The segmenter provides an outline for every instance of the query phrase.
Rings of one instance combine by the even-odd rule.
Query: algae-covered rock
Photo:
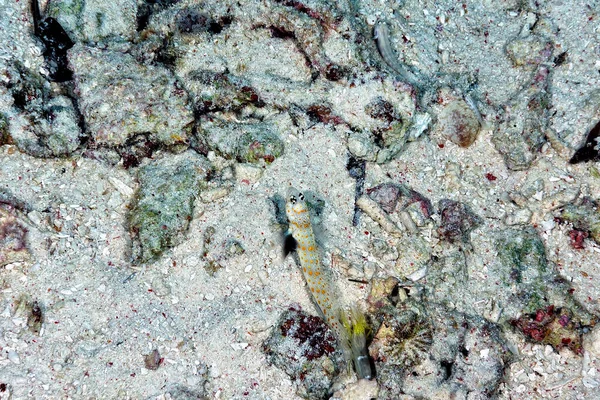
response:
[[[135,263],[148,262],[160,256],[165,250],[182,242],[186,231],[192,218],[195,199],[199,194],[209,170],[209,164],[205,158],[193,152],[187,152],[157,160],[141,168],[138,172],[138,178],[140,185],[135,197],[129,217],[129,228],[132,235],[132,257]]]
[[[546,344],[551,345],[554,349],[558,351],[563,348],[568,348],[576,354],[583,355],[583,348],[582,339],[583,327],[580,321],[574,319],[572,313],[566,308],[556,308],[552,305],[534,312],[530,314],[525,314],[516,319],[510,321],[513,326],[524,334],[526,338],[536,343]]]
[[[600,208],[597,202],[587,198],[579,204],[567,204],[562,210],[560,217],[566,221],[571,222],[576,230],[586,233],[597,243],[600,244]]]
[[[339,354],[335,352],[336,339],[333,333],[321,318],[309,315],[301,311],[291,309],[283,313],[270,336],[263,344],[263,350],[267,356],[268,362],[280,368],[294,380],[299,381],[298,395],[308,399],[328,399],[332,392],[331,387],[333,379],[338,372]]]
[[[548,124],[549,113],[551,98],[548,88],[550,77],[550,71],[547,66],[540,66],[536,72],[530,85],[505,106],[505,110],[502,120],[493,134],[492,141],[497,150],[501,153],[508,168],[512,170],[523,170],[528,168],[537,157],[542,146],[546,141],[546,131]]]
[[[114,147],[126,144],[127,140],[139,134],[146,134],[151,141],[167,146],[180,148],[187,147],[194,117],[191,104],[185,91],[179,85],[170,71],[159,66],[139,64],[133,56],[125,52],[88,47],[78,44],[69,51],[69,61],[74,73],[75,88],[80,97],[79,105],[94,143],[99,146]]]
[[[245,123],[234,123],[215,120],[203,119],[198,133],[201,142],[205,143],[208,148],[216,150],[221,155],[227,158],[236,158],[239,162],[256,163],[262,160],[267,163],[270,163],[283,154],[284,148],[283,141],[280,139],[276,125],[267,122]]]
[[[506,46],[506,53],[511,60],[514,66],[537,65],[548,60],[552,55],[553,49],[554,47],[552,41],[538,35],[533,34],[523,38],[517,38],[509,42]]]

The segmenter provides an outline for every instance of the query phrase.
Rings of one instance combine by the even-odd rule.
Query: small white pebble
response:
[[[15,364],[20,364],[20,359],[18,355],[15,351],[11,350],[12,351],[9,351],[7,356],[10,361]]]
[[[211,366],[210,370],[209,375],[211,378],[218,378],[220,375],[221,374],[219,369],[215,366]]]
[[[269,275],[267,271],[263,270],[259,270],[258,272],[258,276],[261,282],[265,285],[269,283]]]
[[[55,372],[56,370],[57,372],[62,370],[62,365],[58,363],[57,363],[52,366]]]
[[[215,296],[213,294],[209,293],[210,294],[205,294],[206,301],[207,300],[211,301],[214,300]]]
[[[251,271],[253,267],[252,265],[247,265],[244,270],[245,273],[247,273]]]

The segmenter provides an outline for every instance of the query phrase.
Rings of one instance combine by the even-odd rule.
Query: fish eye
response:
[[[302,201],[304,201],[304,195],[301,193],[299,193],[299,199]]]
[[[295,196],[290,196],[290,197],[289,201],[293,204],[297,203],[296,202],[296,200]]]

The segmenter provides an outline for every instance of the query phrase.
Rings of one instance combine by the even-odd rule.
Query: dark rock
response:
[[[452,243],[459,242],[465,243],[469,242],[469,238],[471,231],[481,224],[481,219],[472,212],[469,206],[463,203],[446,199],[439,201],[439,206],[441,218],[441,224],[438,230],[439,235],[446,240]]]
[[[281,369],[293,379],[298,381],[301,385],[298,395],[308,399],[327,399],[331,394],[332,381],[338,371],[339,355],[336,351],[336,339],[333,333],[322,319],[291,308],[283,314],[270,335],[263,345],[263,350],[266,354],[269,362]]]

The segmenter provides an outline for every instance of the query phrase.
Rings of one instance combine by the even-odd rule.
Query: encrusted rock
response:
[[[528,168],[537,156],[542,146],[546,141],[546,136],[551,98],[547,90],[550,78],[550,72],[547,66],[540,66],[534,75],[532,83],[505,106],[505,112],[502,120],[493,134],[492,140],[497,150],[501,153],[508,168],[512,170],[523,170]]]
[[[580,237],[581,241],[589,235],[596,243],[600,244],[600,208],[597,202],[589,198],[586,198],[578,204],[574,203],[566,205],[562,210],[560,214],[560,218],[573,224],[573,226],[577,231],[581,232]]]
[[[332,381],[338,371],[336,365],[339,361],[338,356],[335,351],[336,339],[333,333],[322,319],[291,308],[283,314],[270,335],[263,345],[263,350],[266,354],[269,362],[281,369],[293,379],[301,384],[298,394],[307,399],[327,399],[331,393]]]
[[[71,99],[65,96],[55,94],[51,91],[49,83],[38,73],[28,69],[20,63],[16,63],[13,69],[9,70],[10,79],[9,84],[9,91],[13,98],[13,108],[14,114],[11,118],[7,133],[0,132],[0,142],[12,142],[22,151],[37,157],[53,157],[66,156],[74,152],[79,146],[81,133],[78,116]]]
[[[136,0],[117,0],[109,2],[98,0],[49,0],[46,14],[58,20],[72,38],[78,41],[94,42],[109,39],[132,39],[136,31],[136,24],[137,4]]]
[[[199,141],[204,142],[208,148],[213,149],[221,155],[228,158],[236,158],[239,162],[256,163],[262,161],[270,163],[283,154],[284,148],[283,142],[279,136],[277,126],[267,122],[245,123],[235,123],[216,120],[203,119],[198,130]]]
[[[453,395],[462,398],[480,399],[489,398],[496,392],[502,380],[505,368],[510,360],[509,354],[497,326],[459,312],[449,310],[439,305],[429,305],[425,307],[414,301],[409,300],[393,308],[388,306],[380,310],[381,324],[370,347],[370,353],[374,360],[378,373],[378,381],[380,385],[379,399],[397,399],[399,393],[426,398],[440,398]]]
[[[249,82],[229,74],[203,70],[188,71],[186,78],[181,82],[191,95],[196,106],[196,110],[200,113],[219,111],[238,111],[247,106],[261,107],[265,105]]]
[[[136,194],[128,219],[133,241],[133,248],[132,255],[135,263],[141,263],[150,261],[160,256],[166,249],[181,243],[184,239],[184,234],[188,227],[193,215],[194,200],[198,195],[209,170],[209,165],[205,158],[191,151],[162,159],[157,160],[139,169],[138,176],[140,187]]]
[[[80,109],[95,145],[99,146],[114,147],[126,144],[129,139],[139,134],[146,134],[151,141],[167,146],[187,147],[194,117],[186,92],[180,88],[174,77],[167,69],[157,66],[140,64],[128,53],[116,50],[105,50],[77,44],[69,52],[69,61],[74,73],[75,90],[80,97]]]

